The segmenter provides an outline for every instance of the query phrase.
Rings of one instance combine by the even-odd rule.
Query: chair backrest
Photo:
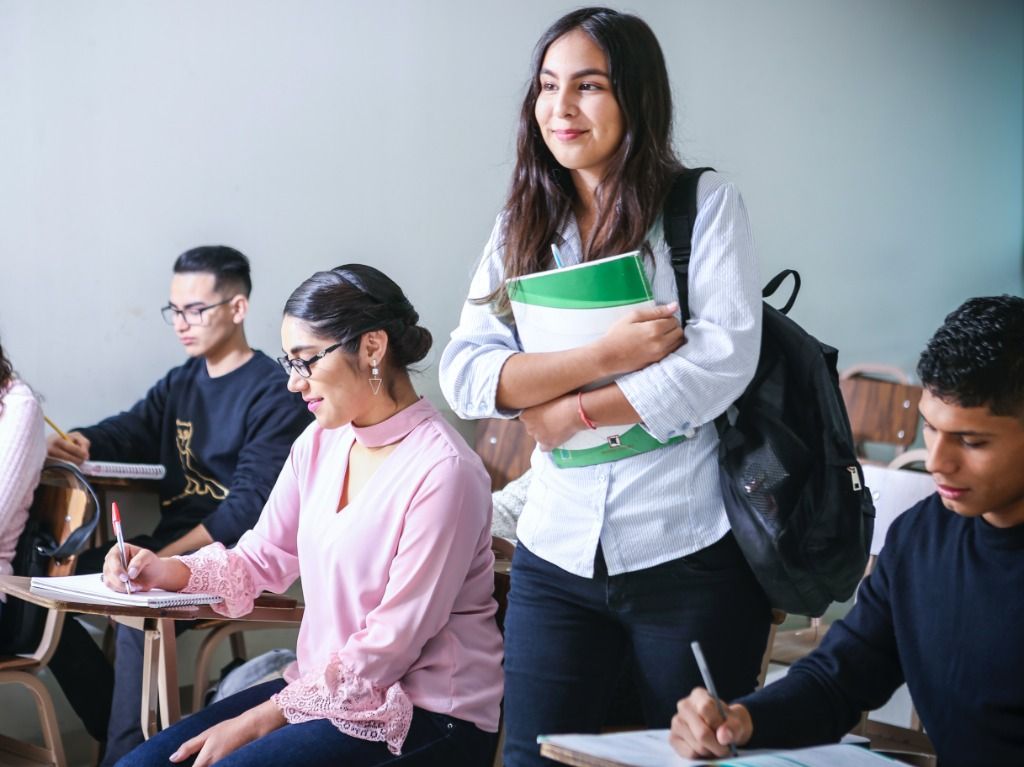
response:
[[[854,438],[863,457],[863,443],[881,443],[893,446],[895,454],[903,452],[916,439],[919,420],[918,404],[924,391],[920,386],[868,377],[861,374],[849,375],[845,373],[841,376],[840,385],[849,417]]]
[[[930,475],[921,471],[902,470],[864,463],[863,467],[865,482],[870,490],[874,501],[876,515],[870,550],[871,559],[869,570],[882,548],[889,528],[898,516],[921,500],[935,492],[935,485]]]
[[[62,544],[73,531],[88,523],[98,511],[81,479],[48,463],[43,470],[30,513],[53,537],[56,543]],[[47,574],[51,576],[62,576],[73,574],[77,557],[73,556],[63,561],[51,560]]]
[[[502,488],[510,481],[520,476],[530,468],[530,457],[536,444],[526,431],[524,426],[517,420],[493,419],[485,419],[478,422],[474,450],[481,458],[491,478],[491,491]]]
[[[48,463],[43,469],[29,514],[29,521],[19,539],[14,563],[16,575],[36,576],[40,575],[59,576],[72,574],[76,564],[75,551],[87,544],[93,528],[89,523],[94,520],[97,508],[91,488],[75,469],[56,463]],[[63,612],[46,608],[20,600],[12,600],[6,605],[0,630],[0,645],[4,654],[16,654],[39,665],[47,663],[56,646],[63,622]]]

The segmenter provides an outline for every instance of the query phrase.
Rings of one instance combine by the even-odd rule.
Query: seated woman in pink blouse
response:
[[[0,345],[0,574],[10,574],[18,540],[26,524],[34,491],[38,483],[46,454],[42,411],[31,389],[17,377]],[[4,604],[5,595],[0,595],[0,615]]]
[[[494,619],[489,480],[479,459],[430,403],[416,395],[406,368],[425,357],[432,339],[398,285],[374,268],[354,264],[315,274],[294,291],[285,306],[281,338],[290,390],[301,394],[316,420],[297,440],[258,523],[230,551],[215,543],[185,557],[164,558],[130,545],[128,573],[123,572],[115,547],[107,556],[103,572],[108,586],[120,589],[128,576],[136,587],[215,592],[225,599],[216,609],[228,617],[247,613],[261,590],[284,591],[301,575],[306,610],[297,641],[297,662],[282,679],[247,689],[187,718],[146,742],[119,762],[123,767],[188,762],[198,765],[283,765],[355,767],[390,764],[479,767],[492,761],[502,693],[501,638]]]

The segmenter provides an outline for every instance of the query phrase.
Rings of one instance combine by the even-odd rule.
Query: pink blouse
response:
[[[429,402],[423,399],[378,425],[326,430],[313,423],[297,440],[256,526],[230,551],[215,543],[181,559],[192,569],[187,590],[221,594],[226,601],[213,609],[230,617],[248,613],[261,590],[283,592],[301,575],[306,609],[297,641],[297,662],[286,671],[287,687],[273,698],[290,723],[325,717],[347,735],[384,742],[397,755],[407,734],[414,706],[470,721],[484,731],[497,732],[502,691],[502,641],[494,619],[493,558],[490,548],[491,507],[488,477],[478,457]],[[369,447],[386,445],[401,441],[352,502],[338,511],[352,440]]]
[[[18,379],[13,379],[5,391],[0,392],[0,574],[12,574],[11,565],[20,535],[24,528],[46,454],[42,410],[31,389]],[[0,594],[0,602],[6,598]]]

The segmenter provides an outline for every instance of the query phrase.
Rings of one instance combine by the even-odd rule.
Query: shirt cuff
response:
[[[182,592],[189,593],[209,593],[222,597],[224,602],[210,605],[214,611],[229,618],[233,618],[248,614],[253,609],[256,592],[254,581],[244,561],[236,554],[228,550],[220,543],[214,543],[200,549],[194,553],[176,557],[190,569],[189,581]]]
[[[689,408],[681,408],[675,411],[665,408],[665,399],[652,389],[649,380],[645,380],[634,374],[619,377],[615,382],[626,399],[640,417],[642,426],[659,442],[666,443],[672,438],[682,436],[690,438],[695,434],[691,419],[680,425],[679,420],[681,416],[680,410],[684,411]]]
[[[390,753],[398,755],[411,726],[414,705],[398,681],[385,688],[361,677],[334,655],[329,662],[323,674],[310,673],[304,675],[271,698],[289,723],[299,723],[316,719],[326,719],[344,734],[365,740],[385,743]]]

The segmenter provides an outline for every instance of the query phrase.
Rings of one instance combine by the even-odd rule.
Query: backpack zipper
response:
[[[862,491],[862,486],[856,466],[849,466],[847,469],[851,476],[852,488],[854,492]]]

